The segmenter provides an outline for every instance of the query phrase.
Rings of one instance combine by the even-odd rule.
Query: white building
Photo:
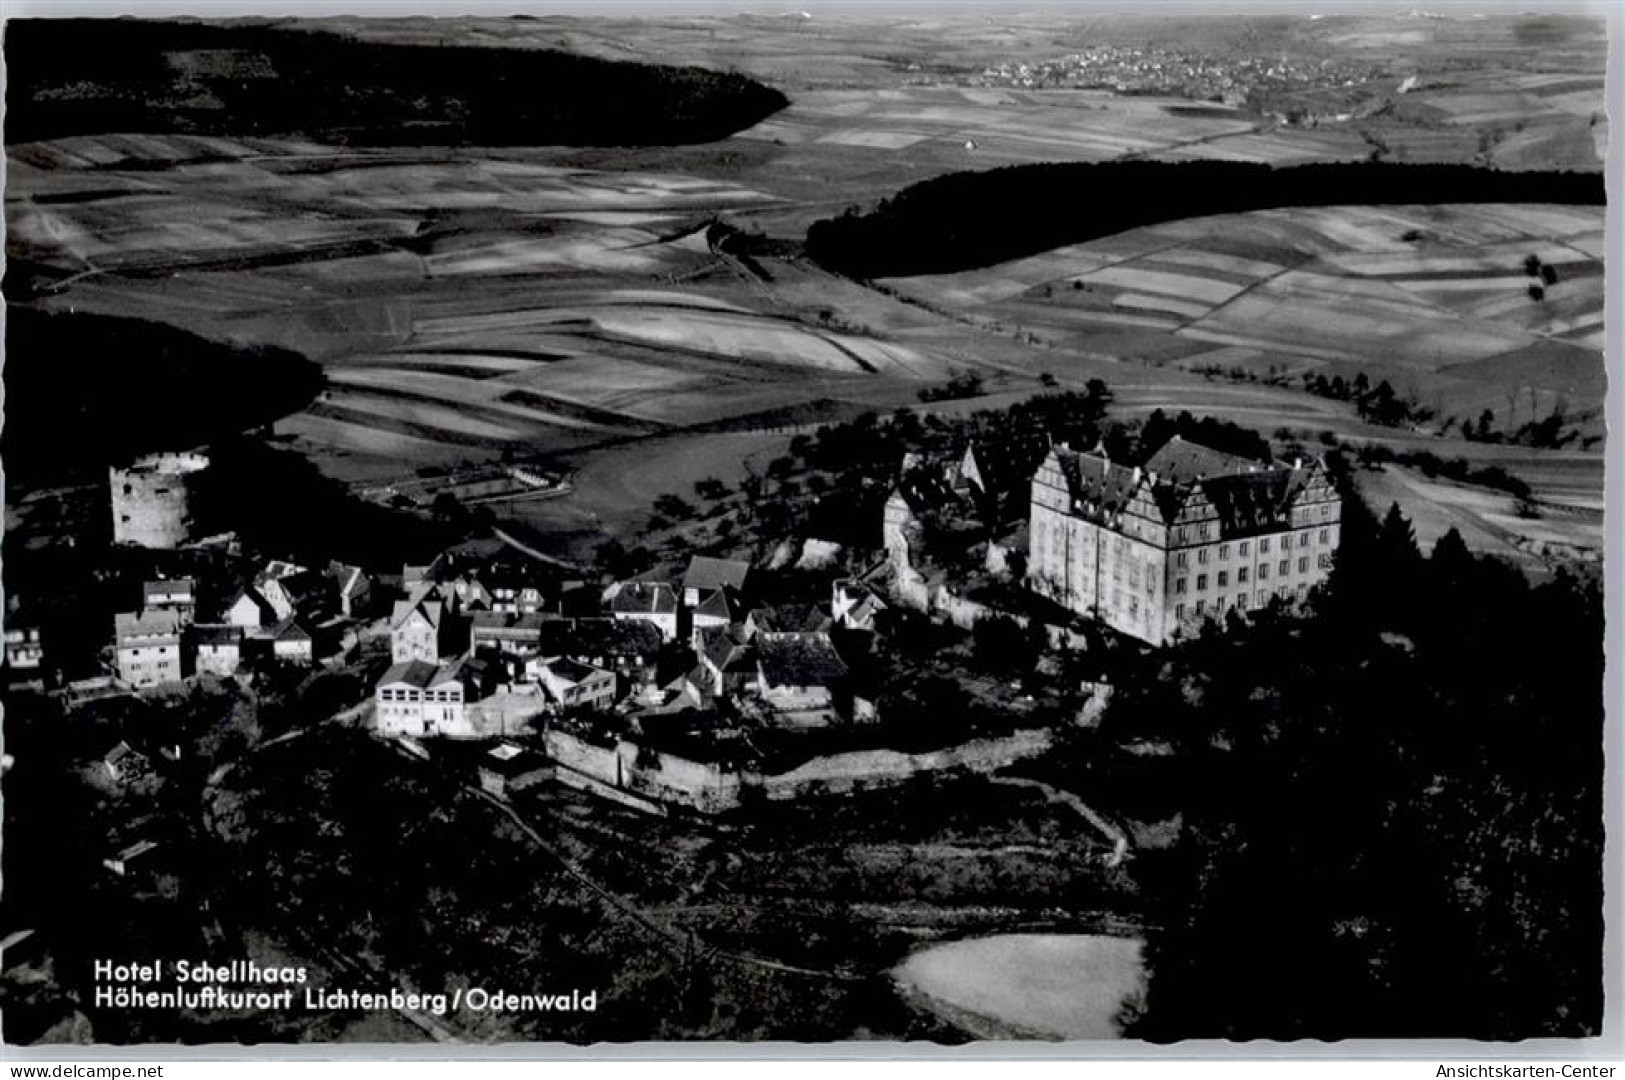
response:
[[[1321,462],[1265,463],[1218,451],[1175,437],[1139,468],[1114,463],[1101,451],[1082,453],[1058,446],[1048,454],[1032,481],[1028,568],[1029,586],[1076,612],[1092,615],[1121,632],[1153,644],[1163,644],[1233,610],[1248,611],[1278,600],[1296,604],[1328,576],[1339,541],[1341,501]]]

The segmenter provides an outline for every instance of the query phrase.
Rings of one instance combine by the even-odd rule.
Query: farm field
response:
[[[323,364],[329,385],[317,402],[276,424],[276,434],[335,477],[359,479],[516,453],[552,455],[579,475],[571,495],[524,509],[570,535],[639,521],[656,494],[685,494],[701,476],[732,477],[790,437],[748,419],[808,407],[917,407],[917,390],[970,370],[984,375],[994,399],[1104,378],[1125,417],[1190,408],[1256,427],[1406,444],[1508,465],[1547,499],[1592,506],[1601,499],[1602,212],[1568,207],[1338,208],[1185,219],[962,274],[865,283],[833,277],[794,253],[807,225],[936,174],[1022,162],[1202,156],[1277,163],[1374,158],[1596,168],[1606,142],[1600,49],[1581,21],[1276,17],[1206,23],[1202,46],[1221,62],[1265,48],[1291,56],[1340,51],[1386,75],[1346,91],[1372,108],[1337,120],[1341,89],[1316,91],[1313,124],[1243,106],[1097,89],[985,85],[983,69],[1105,45],[1158,47],[1190,38],[1188,21],[1140,16],[1092,20],[744,17],[323,20],[321,30],[381,41],[551,49],[742,71],[786,93],[790,106],[725,139],[694,146],[340,148],[291,137],[121,133],[82,135],[7,147],[8,299],[37,307],[148,318],[210,337],[289,348]],[[1583,438],[1564,458],[1369,426],[1345,403],[1300,393],[1299,376],[1365,374],[1461,420],[1489,410],[1506,430],[1562,408]],[[706,232],[716,221],[765,233],[785,246],[749,261],[712,252]],[[1536,300],[1525,264],[1533,256],[1553,277]]]
[[[1383,509],[1396,501],[1412,522],[1418,543],[1425,552],[1450,528],[1456,528],[1471,551],[1503,558],[1537,577],[1549,573],[1553,565],[1595,566],[1601,563],[1604,540],[1602,508],[1541,509],[1539,518],[1519,517],[1514,499],[1505,494],[1439,480],[1430,480],[1411,470],[1392,466],[1360,473],[1357,484],[1370,504]]]
[[[1468,419],[1490,408],[1507,427],[1538,419],[1559,407],[1589,435],[1601,435],[1604,371],[1601,350],[1604,286],[1600,248],[1604,219],[1602,209],[1534,206],[1288,209],[1178,221],[960,274],[891,279],[884,284],[904,295],[1033,333],[1058,346],[1100,347],[1109,341],[1120,357],[1171,368],[1299,376],[1314,371],[1351,377],[1363,370],[1374,384],[1382,378],[1444,415]],[[1529,270],[1529,259],[1548,269],[1546,281]]]

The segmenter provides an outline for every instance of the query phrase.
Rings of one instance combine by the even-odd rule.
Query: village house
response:
[[[606,591],[605,599],[609,613],[615,620],[633,620],[646,622],[656,627],[665,641],[675,640],[678,632],[678,605],[676,595],[670,585],[658,582],[626,582],[613,585]]]
[[[1266,463],[1226,453],[1175,436],[1139,468],[1112,462],[1103,450],[1079,452],[1058,446],[1048,454],[1031,482],[1029,586],[1073,611],[1094,616],[1123,633],[1158,646],[1228,613],[1256,609],[1274,600],[1297,603],[1328,576],[1339,541],[1341,501],[1320,460]]]
[[[348,618],[363,618],[371,612],[374,595],[374,581],[362,568],[335,561],[329,564],[327,571],[331,592],[337,602],[339,613]]]
[[[819,604],[780,604],[756,608],[749,613],[743,625],[745,639],[752,640],[758,636],[819,635],[827,636],[835,621]]]
[[[314,659],[314,636],[295,615],[280,621],[269,633],[272,655],[279,662],[299,664],[311,664]]]
[[[427,564],[416,564],[408,563],[403,566],[402,577],[402,589],[408,596],[413,595],[438,583],[445,570],[445,555],[438,555]]]
[[[694,555],[682,579],[683,601],[684,606],[693,609],[697,608],[712,595],[726,589],[739,593],[744,591],[752,567],[747,562],[700,555]]]
[[[224,678],[234,676],[240,664],[243,635],[243,627],[231,624],[195,624],[191,629],[196,674],[209,674]]]
[[[239,590],[228,604],[225,611],[225,622],[239,627],[251,634],[264,628],[274,626],[278,620],[276,610],[256,587],[249,585]]]
[[[646,621],[603,618],[585,618],[574,620],[551,620],[545,624],[538,652],[545,657],[562,656],[615,672],[620,680],[617,693],[624,696],[657,683],[664,642],[659,629]]]
[[[142,610],[161,610],[173,612],[182,626],[189,624],[194,620],[196,605],[195,587],[193,580],[184,578],[143,582]]]
[[[30,625],[16,625],[8,618],[4,632],[4,652],[5,666],[8,670],[19,673],[36,673],[42,668],[44,661],[44,651],[39,627]]]
[[[494,611],[494,597],[476,572],[472,570],[465,570],[449,576],[440,586],[440,592],[457,614]]]
[[[761,635],[754,641],[757,671],[753,690],[788,723],[826,725],[839,720],[836,714],[837,692],[848,675],[848,669],[826,636],[818,635]]]
[[[498,557],[485,567],[482,579],[489,593],[491,610],[512,615],[523,615],[541,613],[546,606],[546,598],[542,588],[527,568],[507,558]]]
[[[841,579],[833,582],[831,611],[834,624],[839,628],[868,631],[875,630],[875,618],[889,607],[875,590],[863,582],[850,579]]]
[[[375,689],[376,727],[381,734],[417,737],[439,736],[466,738],[480,735],[468,712],[469,705],[485,695],[478,666],[463,657],[445,664],[414,660],[397,663],[387,671]]]
[[[533,612],[522,614],[494,610],[475,612],[468,616],[471,648],[477,652],[489,649],[512,655],[521,655],[535,652],[541,645],[543,628],[550,620],[548,616]]]
[[[705,628],[730,626],[740,621],[742,610],[742,604],[737,591],[731,587],[725,586],[712,591],[691,610],[691,633],[696,633]]]
[[[140,689],[181,681],[188,673],[182,646],[181,627],[175,612],[157,610],[138,613],[119,613],[115,615],[115,648],[119,678],[128,685]]]
[[[458,654],[462,647],[462,634],[457,617],[450,612],[433,588],[416,599],[395,601],[390,623],[392,662],[399,664],[414,660],[430,663]]]
[[[277,620],[282,620],[294,614],[296,609],[295,593],[289,586],[306,572],[304,567],[282,560],[272,560],[253,578],[253,587],[270,605]]]
[[[617,680],[613,672],[565,657],[556,657],[549,659],[535,658],[526,664],[526,674],[542,685],[551,700],[561,709],[583,709],[599,711],[610,709],[617,699]]]
[[[708,628],[696,634],[696,650],[698,662],[692,677],[707,693],[717,696],[729,696],[737,694],[757,680],[758,674],[755,651],[745,638],[741,629],[733,627]]]

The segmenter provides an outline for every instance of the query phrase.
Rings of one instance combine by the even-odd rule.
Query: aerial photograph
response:
[[[1604,1031],[1605,16],[1600,6],[1542,10],[981,11],[937,9],[213,18],[11,18],[4,26],[3,822],[0,826],[0,1041],[5,1047],[350,1044],[486,1049],[502,1044],[1176,1044],[1184,1040],[1594,1040]]]

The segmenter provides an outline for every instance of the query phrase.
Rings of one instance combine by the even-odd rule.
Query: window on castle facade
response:
[[[1245,566],[1237,569],[1237,584],[1245,584],[1248,580],[1249,571]]]
[[[1278,574],[1283,577],[1288,575],[1290,572],[1290,560],[1281,560],[1278,565]]]
[[[1258,567],[1258,578],[1260,581],[1269,579],[1269,566],[1266,564],[1260,564]]]
[[[1210,553],[1208,549],[1204,548],[1198,550],[1197,555],[1198,563],[1204,565],[1208,563]]]
[[[1205,574],[1198,574],[1196,580],[1196,587],[1197,591],[1202,591],[1206,590],[1208,582],[1208,576]]]
[[[1309,568],[1309,561],[1307,556],[1299,557],[1298,564],[1298,569],[1299,573],[1306,573]]]
[[[1318,536],[1318,542],[1322,545],[1327,545],[1329,542],[1329,530],[1325,528],[1320,528]]]
[[[1249,556],[1250,548],[1250,541],[1242,541],[1239,545],[1239,555],[1243,557]]]
[[[1225,588],[1228,584],[1228,572],[1222,570],[1217,573],[1217,578],[1216,583],[1218,588]]]
[[[1176,594],[1183,595],[1186,591],[1188,579],[1184,578],[1178,578],[1175,583],[1175,590]]]
[[[1221,544],[1218,549],[1218,558],[1222,561],[1229,559],[1229,544]]]
[[[1175,566],[1182,569],[1188,565],[1188,553],[1184,552],[1179,552],[1176,556]]]
[[[1260,540],[1259,546],[1259,550],[1261,554],[1269,553],[1270,549],[1270,538],[1266,537]]]

